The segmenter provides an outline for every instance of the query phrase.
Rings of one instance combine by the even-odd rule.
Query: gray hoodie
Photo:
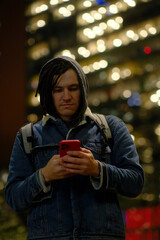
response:
[[[70,68],[72,68],[77,73],[78,79],[80,86],[81,97],[80,98],[80,103],[79,108],[77,112],[73,117],[75,124],[79,122],[82,119],[85,112],[87,108],[87,103],[88,83],[87,78],[81,67],[77,61],[69,57],[65,56],[59,56],[48,61],[42,68],[40,72],[39,79],[39,83],[37,88],[36,97],[38,92],[40,95],[40,102],[43,109],[43,113],[52,115],[52,116],[57,118],[58,116],[55,108],[53,102],[52,97],[53,81],[53,77],[54,75],[58,75],[58,77]]]

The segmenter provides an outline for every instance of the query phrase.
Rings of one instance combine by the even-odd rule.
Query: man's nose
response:
[[[71,97],[70,91],[67,89],[64,90],[63,98],[66,99],[70,99]]]

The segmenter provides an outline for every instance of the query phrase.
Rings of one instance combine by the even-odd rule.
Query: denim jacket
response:
[[[27,222],[28,228],[28,240],[34,239],[39,240],[54,240],[58,239],[63,240],[85,240],[90,239],[98,240],[102,239],[109,240],[115,239],[120,240],[125,239],[125,233],[122,215],[117,196],[119,194],[128,197],[135,197],[140,194],[143,186],[144,177],[142,167],[140,166],[136,148],[124,122],[113,116],[108,116],[107,119],[112,133],[113,143],[111,147],[107,145],[103,151],[103,159],[102,156],[102,146],[100,138],[100,130],[93,120],[88,116],[76,127],[69,130],[65,124],[61,119],[48,118],[46,117],[41,121],[35,124],[33,128],[34,136],[34,146],[32,150],[32,158],[26,155],[23,148],[21,134],[17,134],[12,152],[9,169],[9,174],[5,192],[5,197],[7,202],[15,211],[20,212],[28,210],[28,218]],[[101,170],[100,179],[87,176],[78,175],[65,179],[53,181],[49,186],[44,187],[41,177],[40,171],[46,164],[54,154],[59,154],[59,142],[64,139],[79,139],[81,142],[81,147],[89,149],[94,156],[94,158],[100,162]]]

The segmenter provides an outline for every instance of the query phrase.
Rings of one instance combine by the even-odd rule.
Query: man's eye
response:
[[[79,87],[72,87],[68,90],[73,91],[75,91],[79,89]]]
[[[62,89],[60,88],[57,88],[53,89],[53,92],[62,92]]]

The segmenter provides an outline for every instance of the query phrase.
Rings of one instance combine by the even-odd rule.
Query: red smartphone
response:
[[[68,151],[80,151],[80,141],[78,140],[62,140],[61,142],[60,140],[59,149],[60,153],[60,157],[62,157],[67,154]]]

